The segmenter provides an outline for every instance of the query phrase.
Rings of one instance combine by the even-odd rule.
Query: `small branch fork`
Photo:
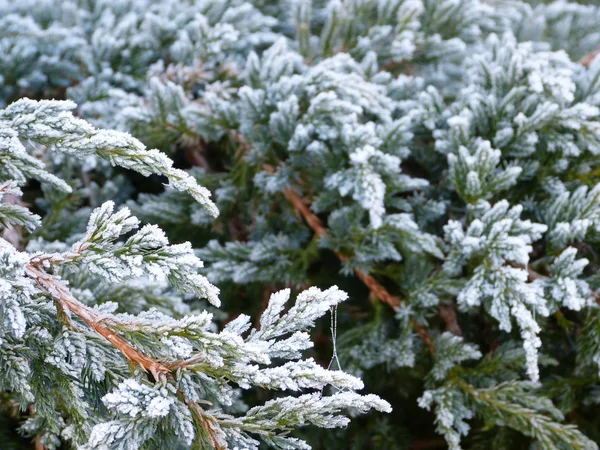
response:
[[[35,280],[41,290],[47,294],[55,300],[63,310],[71,312],[77,316],[90,327],[109,342],[116,348],[128,359],[138,364],[145,371],[152,374],[155,380],[160,380],[169,374],[170,370],[166,367],[138,350],[122,337],[115,333],[102,323],[102,319],[97,316],[91,309],[82,304],[74,298],[67,288],[57,279],[33,263],[26,265],[26,272],[28,276]]]
[[[136,348],[125,339],[103,324],[103,318],[98,316],[92,309],[82,304],[74,298],[65,285],[55,277],[49,274],[42,268],[43,260],[34,260],[27,265],[25,269],[26,274],[35,281],[41,290],[52,298],[63,311],[73,313],[97,333],[103,337],[118,350],[129,360],[139,365],[146,373],[150,373],[156,381],[172,378],[172,373],[180,367],[185,367],[186,363],[165,365],[155,360]],[[178,396],[188,407],[198,419],[199,424],[214,448],[220,450],[225,448],[218,434],[215,424],[215,419],[205,413],[203,409],[196,403],[186,399],[182,392],[178,390]]]

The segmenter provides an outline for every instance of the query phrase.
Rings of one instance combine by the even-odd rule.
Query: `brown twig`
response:
[[[285,197],[290,201],[296,210],[318,237],[325,237],[328,233],[320,219],[313,213],[295,191],[288,187],[284,192]],[[399,307],[401,303],[400,299],[392,295],[377,281],[370,275],[365,274],[361,269],[357,268],[353,270],[357,276],[368,288],[373,295],[382,300],[393,308]],[[342,262],[348,262],[348,257],[338,252],[335,253]]]
[[[196,421],[200,426],[204,432],[206,437],[207,437],[212,448],[216,450],[224,450],[227,448],[225,443],[219,434],[218,429],[215,424],[216,420],[205,412],[203,408],[197,403],[187,399],[181,390],[177,390],[177,395],[182,402],[186,404],[196,419]]]
[[[185,403],[195,415],[199,423],[209,440],[211,447],[216,450],[224,450],[227,448],[225,443],[221,437],[219,436],[218,429],[213,418],[205,413],[203,409],[195,402],[187,400]]]
[[[447,304],[443,304],[440,306],[439,313],[446,326],[446,330],[453,334],[457,336],[463,336],[462,330],[458,322],[457,313],[453,302]]]
[[[318,237],[322,237],[328,234],[320,219],[310,210],[306,204],[293,189],[289,188],[284,190],[284,195],[290,202],[298,213],[305,221]],[[354,271],[356,275],[367,287],[373,296],[382,300],[394,309],[399,307],[402,302],[399,297],[391,295],[384,286],[379,283],[373,276],[366,274],[359,268],[355,268]],[[435,347],[432,339],[422,325],[411,319],[411,323],[417,333],[425,343],[432,354],[435,353]],[[335,253],[342,262],[348,262],[348,257],[338,252]],[[273,170],[268,168],[266,170]]]
[[[36,436],[34,443],[34,449],[37,450],[47,450],[47,447],[43,444],[42,439],[40,436]]]
[[[102,318],[97,316],[95,312],[78,301],[74,298],[66,287],[57,279],[35,264],[31,263],[26,266],[26,272],[28,276],[35,280],[42,291],[46,293],[56,301],[63,310],[71,312],[77,316],[90,327],[109,342],[116,348],[128,359],[138,364],[146,372],[151,374],[156,381],[170,374],[170,370],[166,367],[138,350],[122,337],[115,333],[102,323]]]
[[[549,277],[540,274],[529,268],[527,268],[528,276],[529,281],[542,280],[547,280],[548,278]]]
[[[587,54],[582,58],[580,59],[578,63],[583,66],[585,67],[589,67],[597,55],[600,54],[600,47],[599,47]]]
[[[198,355],[187,360],[164,365],[138,350],[122,337],[115,333],[102,323],[102,319],[94,311],[82,304],[74,298],[66,287],[56,278],[49,274],[35,263],[29,263],[25,269],[28,276],[35,280],[42,291],[46,293],[56,301],[62,310],[69,311],[77,316],[95,331],[109,342],[129,360],[135,362],[147,373],[151,373],[155,381],[172,376],[172,372],[178,369],[194,363],[200,359]],[[198,423],[209,440],[212,447],[218,450],[226,448],[217,431],[214,418],[205,413],[203,409],[195,402],[186,399],[182,392],[178,391],[178,396],[188,407],[196,417]],[[35,450],[41,450],[45,449],[40,439],[36,437],[35,444]]]

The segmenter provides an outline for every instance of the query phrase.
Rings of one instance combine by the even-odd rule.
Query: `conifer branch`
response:
[[[309,208],[304,201],[292,188],[286,188],[283,192],[285,196],[297,212],[305,221],[317,236],[321,238],[329,234],[321,221]],[[400,298],[389,293],[386,288],[377,281],[373,276],[366,274],[359,268],[354,268],[355,274],[369,290],[372,296],[380,299],[394,309],[398,308],[402,302]],[[433,355],[435,352],[435,346],[433,340],[426,330],[424,326],[411,319],[411,323],[419,336],[424,342]],[[249,149],[249,145],[238,132],[232,132],[231,135],[235,141],[240,147],[245,154]],[[348,257],[336,251],[336,256],[344,263],[349,261]],[[270,173],[274,173],[274,168],[269,165],[264,165],[263,169]]]
[[[320,239],[328,234],[320,219],[311,211],[306,204],[294,190],[290,188],[286,188],[283,193],[299,214]],[[394,309],[398,308],[402,302],[400,298],[389,293],[386,288],[377,281],[373,276],[366,274],[359,268],[353,268],[356,275],[370,291],[372,296],[380,299]],[[420,337],[425,343],[432,354],[435,353],[435,346],[432,339],[427,332],[424,326],[411,318],[411,323]],[[348,257],[336,251],[337,257],[344,263],[349,261]]]
[[[102,318],[74,298],[64,284],[41,268],[35,264],[27,264],[26,269],[27,275],[36,281],[41,290],[47,294],[59,304],[61,308],[74,314],[90,327],[97,333],[103,337],[124,355],[127,359],[136,363],[146,372],[151,374],[157,382],[171,372],[167,367],[149,357],[142,352],[138,350],[126,340],[111,330],[102,323]]]

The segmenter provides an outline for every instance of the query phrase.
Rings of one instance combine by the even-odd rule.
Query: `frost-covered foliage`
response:
[[[0,276],[0,375],[2,416],[46,448],[252,448],[430,448],[443,436],[450,448],[494,448],[595,449],[600,441],[600,290],[600,56],[600,8],[592,2],[497,0],[298,0],[245,2],[241,0],[105,0],[93,2],[40,0],[0,3],[0,229],[2,233]],[[388,409],[392,402],[392,415],[373,413],[349,423],[345,415]]]
[[[359,395],[355,390],[364,388],[361,380],[340,370],[325,369],[312,358],[303,359],[302,352],[314,346],[307,331],[315,326],[315,321],[348,297],[336,287],[323,291],[313,287],[299,294],[293,307],[283,312],[291,296],[288,288],[272,295],[255,329],[247,315],[241,315],[218,330],[208,309],[175,308],[181,304],[181,295],[207,300],[212,306],[220,306],[219,289],[198,271],[204,266],[188,242],[171,246],[163,230],[153,224],[142,226],[126,206],[116,211],[114,201],[107,201],[92,211],[84,233],[73,233],[66,241],[31,239],[31,247],[20,251],[21,235],[13,244],[1,237],[0,324],[1,385],[15,402],[34,411],[21,428],[28,434],[38,435],[40,445],[55,449],[63,442],[82,449],[192,446],[204,441],[207,448],[258,448],[261,439],[279,448],[308,448],[303,441],[285,436],[293,428],[310,424],[330,428],[348,425],[343,409],[391,411],[390,405],[375,395]],[[145,175],[162,174],[174,189],[188,192],[214,216],[217,208],[208,198],[210,193],[184,171],[172,168],[172,161],[158,150],[146,150],[142,143],[123,132],[98,130],[67,112],[73,105],[65,102],[20,100],[0,112],[3,141],[1,176],[12,180],[2,183],[0,193],[18,200],[21,193],[17,186],[32,177],[54,189],[72,190],[71,186],[45,169],[43,159],[36,159],[26,151],[61,152],[76,158],[93,155]],[[171,297],[161,310],[152,306],[136,315],[112,299],[95,295],[101,285],[125,287],[130,280],[137,280],[150,296],[156,289]],[[240,390],[255,387],[277,391],[314,391],[299,397],[282,397],[242,412],[228,411],[237,402]],[[36,230],[41,219],[19,204],[1,203],[0,220],[4,231]],[[336,391],[325,396],[324,388],[331,386]],[[85,287],[94,284],[94,291]]]

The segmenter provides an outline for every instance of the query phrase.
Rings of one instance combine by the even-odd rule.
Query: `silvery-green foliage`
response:
[[[411,367],[415,365],[414,335],[408,329],[403,335],[393,336],[394,327],[387,324],[377,322],[356,327],[342,336],[338,344],[341,350],[340,359],[342,364],[345,369],[360,376],[365,371],[384,364],[389,370],[401,367]]]
[[[510,373],[500,374],[508,368],[497,368],[498,361],[483,359],[476,368],[463,370],[456,368],[461,361],[480,358],[481,354],[476,348],[463,342],[462,338],[445,333],[438,338],[436,348],[446,351],[437,357],[429,376],[428,388],[418,400],[419,406],[435,412],[437,431],[444,436],[450,449],[460,449],[462,437],[468,435],[471,428],[467,421],[477,416],[483,417],[488,421],[515,429],[533,438],[544,448],[561,448],[565,446],[581,449],[597,448],[596,444],[572,426],[557,426],[558,422],[564,420],[564,416],[547,398],[536,394],[536,385],[530,382],[514,380]],[[483,373],[491,369],[497,371],[496,376],[509,376],[508,380],[491,386],[481,380],[477,368]],[[504,361],[510,367],[514,362],[514,357]]]
[[[23,183],[28,175],[41,181],[51,183],[68,192],[72,189],[64,182],[45,171],[41,162],[31,157],[22,142],[34,143],[44,147],[49,151],[59,152],[74,156],[96,156],[109,162],[113,165],[136,171],[145,176],[156,174],[165,176],[173,188],[188,193],[214,216],[218,214],[216,207],[209,198],[211,194],[206,188],[199,186],[191,176],[183,171],[172,167],[172,161],[162,153],[155,149],[148,151],[142,143],[128,134],[109,130],[96,129],[88,123],[73,116],[70,111],[76,106],[71,102],[44,101],[40,102],[26,99],[22,99],[10,105],[0,113],[0,125],[7,135],[6,159],[8,164],[2,171],[5,177],[12,177]]]
[[[214,306],[220,306],[219,290],[198,271],[204,266],[188,242],[172,245],[158,225],[143,225],[124,206],[116,211],[114,202],[108,200],[92,211],[84,233],[72,235],[68,242],[32,240],[26,252],[0,237],[0,360],[2,367],[0,385],[24,405],[34,404],[36,413],[22,426],[24,431],[38,436],[47,448],[58,448],[64,441],[81,448],[135,449],[155,444],[168,447],[206,440],[214,447],[238,446],[241,440],[258,449],[259,442],[249,436],[264,437],[269,444],[286,448],[288,430],[308,424],[328,428],[348,425],[343,409],[391,411],[390,405],[375,395],[360,395],[353,391],[364,388],[361,380],[340,370],[327,370],[302,353],[313,345],[308,331],[316,321],[348,297],[336,287],[323,291],[312,287],[299,294],[294,305],[283,313],[291,294],[289,289],[273,294],[260,320],[260,328],[252,328],[249,315],[241,315],[219,331],[209,310],[191,310],[173,293],[165,299],[166,283],[181,294],[205,299]],[[95,157],[145,175],[162,174],[174,189],[187,192],[210,213],[216,215],[216,207],[208,198],[210,193],[185,172],[172,167],[173,162],[157,150],[146,150],[143,144],[126,133],[97,129],[70,114],[71,102],[21,100],[0,111],[0,124],[9,137],[2,155],[2,177],[15,179],[0,185],[1,197],[21,195],[17,186],[33,176],[69,193],[71,186],[47,171],[42,159],[33,159],[27,151],[62,152],[76,158]],[[227,409],[236,401],[235,388],[247,389],[254,387],[284,391],[314,391],[302,397],[282,397],[232,417]],[[23,205],[1,203],[0,218],[4,231],[20,227],[31,230],[44,224]],[[118,300],[130,290],[137,293],[138,299]],[[330,385],[338,391],[326,396],[323,391]],[[299,440],[291,440],[299,447],[308,448]],[[199,403],[211,405],[206,412]]]
[[[521,206],[510,208],[508,202],[502,201],[491,207],[487,204],[482,207],[486,212],[479,218],[472,221],[465,233],[459,223],[452,221],[445,228],[446,238],[451,249],[446,264],[446,270],[454,272],[460,270],[465,263],[476,258],[480,262],[458,297],[456,302],[460,309],[466,310],[483,305],[499,323],[500,329],[510,332],[512,328],[511,317],[515,319],[520,329],[527,358],[527,373],[535,382],[539,377],[537,363],[537,350],[541,345],[541,341],[537,336],[541,329],[536,321],[536,314],[547,317],[549,313],[541,287],[537,284],[527,283],[528,273],[523,269],[507,266],[505,262],[510,261],[526,266],[529,262],[530,244],[539,239],[547,226],[520,220]]]
[[[199,412],[193,407],[191,412],[188,402],[208,400],[214,404],[203,419],[213,421],[223,445],[228,441],[233,447],[241,437],[218,428],[239,428],[238,434],[255,433],[274,437],[278,431],[310,423],[323,427],[336,427],[346,425],[348,420],[338,414],[342,408],[353,407],[363,411],[373,408],[382,411],[389,411],[389,405],[378,397],[357,395],[351,390],[363,388],[360,380],[342,372],[327,370],[316,364],[312,359],[300,360],[301,351],[312,346],[309,336],[304,330],[312,326],[317,318],[328,312],[330,307],[345,299],[346,295],[335,288],[325,291],[312,288],[299,295],[294,306],[284,315],[280,314],[289,297],[289,290],[274,294],[261,318],[259,330],[253,329],[245,339],[240,335],[250,328],[249,316],[241,316],[219,333],[210,331],[211,315],[206,312],[176,320],[155,311],[136,316],[105,313],[104,320],[126,334],[142,333],[157,336],[161,351],[171,353],[175,361],[182,361],[176,377],[186,381],[182,383],[149,386],[133,379],[126,380],[114,391],[102,397],[104,404],[114,412],[115,419],[95,426],[91,432],[89,448],[104,445],[109,448],[121,445],[125,448],[135,448],[159,431],[176,434],[172,439],[189,444],[199,431],[194,431],[193,416]],[[309,403],[302,397],[286,397],[249,410],[243,416],[234,418],[223,414],[213,407],[220,403],[228,404],[232,401],[231,392],[227,383],[223,384],[222,377],[245,389],[256,386],[272,389],[295,391],[306,389],[322,390],[328,384],[344,390],[330,396],[308,393]],[[205,384],[210,385],[214,396],[200,400],[197,395]],[[287,363],[270,368],[272,358],[290,359]]]
[[[240,90],[240,131],[246,138],[252,149],[248,157],[257,165],[266,163],[280,145],[285,150],[285,165],[276,168],[273,173],[260,171],[255,181],[268,196],[295,181],[289,175],[318,163],[319,171],[313,174],[312,189],[322,192],[315,200],[314,209],[323,210],[350,197],[354,205],[368,213],[370,228],[376,230],[383,226],[386,197],[396,192],[419,189],[427,185],[426,181],[401,174],[401,157],[407,153],[402,143],[411,138],[408,119],[394,120],[391,115],[395,102],[386,95],[386,86],[391,80],[385,76],[373,81],[358,62],[344,54],[339,54],[310,67],[302,67],[300,56],[290,50],[284,40],[280,40],[263,55],[262,60],[252,54],[249,58],[246,75],[253,88],[245,87]]]
[[[513,186],[522,171],[521,167],[515,166],[504,169],[498,168],[501,157],[501,150],[492,149],[489,141],[475,141],[473,154],[464,146],[459,147],[457,154],[452,153],[448,155],[449,175],[458,194],[468,203],[474,203],[481,199],[486,199]]]
[[[20,226],[32,231],[40,225],[40,218],[32,213],[26,208],[17,204],[12,204],[4,199],[12,198],[15,199],[22,195],[22,192],[15,181],[6,181],[0,185],[0,213],[0,225],[4,228]]]
[[[521,175],[531,177],[541,169],[536,162],[543,153],[536,152],[537,148],[555,156],[552,166],[543,168],[551,173],[565,170],[585,150],[595,154],[597,150],[597,137],[595,121],[598,115],[598,107],[582,99],[576,98],[577,74],[581,69],[562,52],[549,53],[533,51],[531,43],[519,43],[510,35],[506,34],[502,37],[491,35],[486,42],[487,50],[468,59],[465,63],[465,86],[458,95],[458,99],[436,119],[436,126],[430,118],[423,122],[436,138],[436,150],[445,153],[458,153],[461,145],[476,148],[477,140],[482,138],[489,139],[492,147],[500,150],[505,157],[512,157],[517,165],[522,158],[532,156]]]
[[[592,291],[588,283],[583,279],[581,279],[585,269],[589,262],[586,258],[577,259],[577,249],[573,247],[567,247],[562,253],[555,258],[550,267],[551,269],[552,277],[548,279],[544,279],[536,280],[535,283],[543,285],[546,290],[547,299],[549,300],[549,307],[556,308],[562,306],[571,310],[578,311],[593,306]]]
[[[554,198],[548,202],[544,212],[544,217],[549,228],[548,238],[551,244],[559,248],[570,242],[584,241],[588,233],[597,234],[600,230],[600,187],[596,186],[591,191],[584,185],[572,192],[563,188],[561,192],[557,192]]]
[[[150,65],[160,61],[189,64],[214,58],[214,62],[233,62],[248,48],[273,42],[276,35],[270,30],[276,23],[276,19],[264,15],[251,4],[240,1],[223,2],[183,3],[175,1],[126,1],[117,3],[109,1],[88,4],[71,1],[46,0],[42,2],[1,3],[2,31],[0,39],[7,52],[2,56],[4,99],[10,100],[28,90],[37,93],[71,85],[73,80],[95,86],[96,95],[113,87],[127,90],[143,88]],[[232,57],[223,59],[223,53],[229,53]]]
[[[12,405],[31,405],[21,429],[51,449],[67,442],[83,448],[152,448],[158,438],[163,447],[308,448],[304,439],[319,446],[401,448],[430,442],[429,427],[415,427],[413,421],[432,420],[451,448],[596,448],[598,422],[591,408],[597,403],[600,331],[598,258],[599,218],[600,60],[589,55],[600,43],[598,6],[565,1],[475,0],[186,1],[106,0],[94,2],[46,0],[0,3],[0,101],[4,106],[20,98],[71,98],[76,104],[21,99],[0,112],[0,384]],[[331,357],[330,367],[364,377],[369,390],[388,396],[398,404],[387,428],[374,415],[348,428],[347,434],[293,431],[310,423],[325,428],[348,425],[341,410],[389,409],[379,398],[355,394],[362,382],[342,371],[323,369]],[[155,362],[121,354],[83,318],[90,316]],[[330,330],[318,326],[314,354],[302,356],[313,345],[308,330],[332,308]],[[334,284],[350,291],[349,303],[338,289],[307,288]],[[292,291],[297,294],[295,306],[287,307]]]
[[[198,252],[211,265],[207,269],[207,276],[215,282],[229,280],[242,284],[252,281],[280,281],[285,282],[291,279],[293,273],[297,272],[302,263],[299,259],[300,248],[298,242],[291,239],[284,235],[264,235],[261,241],[246,244],[239,242],[228,242],[226,246],[222,246],[216,241],[210,241],[205,248]]]

